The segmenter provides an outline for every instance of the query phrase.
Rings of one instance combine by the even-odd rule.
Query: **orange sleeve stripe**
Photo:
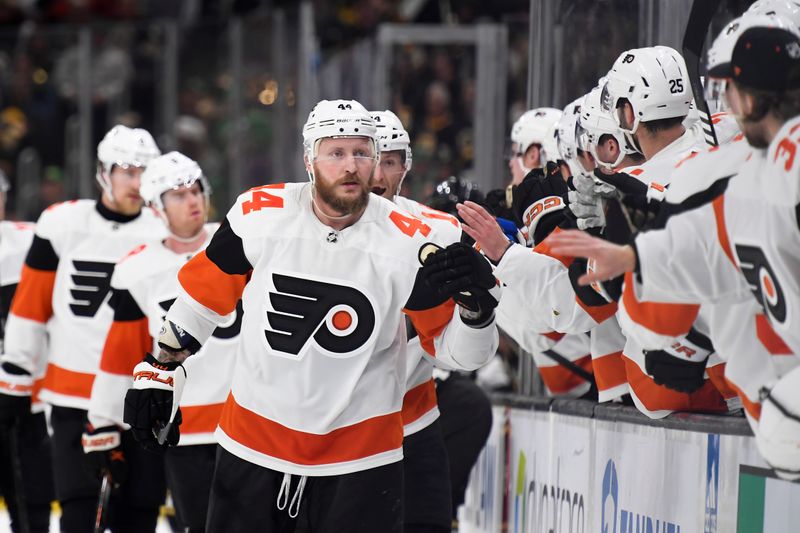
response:
[[[567,368],[560,365],[546,367],[539,367],[538,369],[544,383],[553,394],[564,394],[587,382],[585,380]],[[591,355],[586,355],[574,361],[576,365],[591,373],[593,373]]]
[[[760,418],[761,410],[762,406],[760,402],[752,402],[741,389],[729,380],[726,380],[729,386],[734,390],[735,390],[740,399],[745,410],[754,420],[758,421]]]
[[[419,336],[420,344],[427,353],[435,357],[434,338],[440,335],[453,316],[455,303],[451,298],[445,302],[433,308],[422,310],[410,310],[404,307],[403,311],[410,319]]]
[[[734,258],[726,227],[724,215],[724,195],[721,195],[712,201],[712,205],[714,212],[717,228],[717,234],[719,242],[724,252],[733,265],[738,269],[738,266]]]
[[[700,389],[689,394],[676,391],[660,385],[656,384],[650,376],[644,373],[636,363],[624,357],[628,382],[632,390],[649,411],[665,410],[722,413],[728,410],[727,405],[722,396],[711,381],[706,381]]]
[[[433,380],[429,380],[412,388],[404,395],[401,414],[404,425],[411,424],[438,406],[435,385]]]
[[[86,398],[90,398],[94,379],[94,374],[78,372],[63,368],[53,364],[48,365],[42,388],[54,393],[67,396]]]
[[[145,358],[145,354],[153,350],[153,341],[148,329],[148,321],[146,316],[136,320],[126,321],[114,321],[109,330],[105,343],[100,363],[100,369],[108,373],[128,376],[132,375],[134,367]]]
[[[227,274],[208,258],[204,250],[194,257],[182,267],[178,274],[179,281],[184,290],[196,301],[219,315],[226,315],[233,312],[247,282],[247,275],[233,274]]]
[[[558,341],[562,339],[565,335],[566,334],[554,331],[553,331],[545,333],[541,333],[541,335],[549,339],[557,342]]]
[[[181,434],[192,434],[213,433],[217,428],[225,403],[190,406],[181,406],[182,420],[180,427]]]
[[[726,365],[723,363],[708,367],[707,367],[706,371],[710,380],[726,400],[732,399],[738,395],[737,391],[732,387],[724,375]]]
[[[633,290],[634,282],[632,273],[628,272],[625,276],[625,283],[622,297],[627,313],[634,322],[655,333],[667,336],[683,336],[689,331],[696,319],[699,312],[700,306],[695,304],[681,304],[650,302],[641,302],[637,300]]]
[[[264,417],[238,404],[232,394],[230,394],[221,414],[219,426],[230,438],[252,450],[279,459],[301,465],[324,465],[357,460],[383,453],[400,449],[403,441],[403,430],[401,414],[397,412],[375,417],[322,434],[309,433],[292,429]]]
[[[549,236],[554,235],[563,230],[557,227],[552,230],[552,232],[545,239],[533,248],[533,252],[542,254],[557,260],[563,264],[564,266],[568,268],[574,259],[573,257],[555,254],[552,250],[548,242]]]
[[[46,323],[53,314],[52,306],[53,288],[55,283],[56,271],[41,270],[23,265],[20,281],[17,287],[12,303],[10,312],[20,317],[42,323]]]
[[[622,351],[619,351],[599,357],[593,358],[592,363],[594,371],[594,375],[597,386],[600,391],[610,390],[627,382],[625,363],[622,358]]]
[[[600,306],[590,306],[585,304],[580,298],[576,296],[575,300],[580,307],[598,324],[603,322],[615,314],[618,310],[618,306],[616,302],[610,302],[607,304]]]
[[[758,314],[755,319],[756,321],[756,332],[759,340],[771,355],[792,355],[792,351],[774,329],[764,314]]]

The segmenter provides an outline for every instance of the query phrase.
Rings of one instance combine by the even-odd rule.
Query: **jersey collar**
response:
[[[125,215],[111,210],[104,205],[100,199],[98,199],[95,206],[97,212],[105,219],[113,222],[122,223],[127,223],[133,221],[141,215],[141,211],[134,215]]]

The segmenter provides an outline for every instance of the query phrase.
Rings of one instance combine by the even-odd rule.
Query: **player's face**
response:
[[[143,169],[142,167],[125,167],[118,165],[114,165],[110,174],[112,190],[112,195],[114,202],[114,210],[123,215],[136,215],[141,209],[142,203],[142,199],[139,193],[140,180]]]
[[[597,145],[596,150],[598,158],[604,163],[611,164],[617,160],[620,148],[617,142],[609,136],[608,138],[604,139]]]
[[[597,165],[593,157],[590,152],[584,150],[578,149],[577,152],[577,158],[580,164],[586,172],[592,172]]]
[[[401,182],[405,174],[405,167],[402,161],[402,157],[403,152],[397,150],[381,152],[380,160],[375,172],[372,184],[371,191],[392,201],[398,190]]]
[[[749,94],[738,89],[735,83],[729,82],[726,87],[724,95],[724,99],[746,139],[749,144],[756,148],[767,148],[769,145],[769,139],[761,120],[757,121],[750,120],[749,117],[753,111],[755,104],[754,98]]]
[[[206,202],[201,183],[197,181],[188,187],[183,187],[165,192],[162,196],[162,200],[165,212],[171,232],[176,236],[188,238],[198,234],[201,230],[206,220]]]
[[[374,153],[374,145],[371,139],[363,137],[344,137],[322,139],[313,163],[315,180],[314,186],[319,200],[339,214],[352,214],[361,210],[367,203],[377,162]]]
[[[509,161],[509,167],[512,177],[512,184],[518,184],[522,182],[524,178],[531,169],[540,167],[540,147],[537,145],[531,145],[524,154],[519,153],[519,145],[516,143],[512,143],[512,156]]]

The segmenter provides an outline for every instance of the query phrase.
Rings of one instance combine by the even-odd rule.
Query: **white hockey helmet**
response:
[[[542,167],[545,167],[548,161],[554,163],[563,159],[559,151],[558,142],[558,134],[557,130],[558,126],[558,121],[554,121],[550,126],[545,136],[540,155],[541,163]]]
[[[796,367],[781,378],[763,398],[762,407],[757,429],[755,432],[757,445],[761,454],[767,463],[772,466],[780,477],[793,480],[800,478],[800,393],[800,367]]]
[[[684,117],[688,114],[692,99],[691,89],[684,59],[676,50],[665,46],[655,46],[646,48],[632,49],[622,53],[618,58],[607,75],[607,79],[601,93],[601,104],[604,110],[612,113],[622,131],[632,134],[636,132],[640,123],[663,119]],[[634,121],[629,130],[622,126],[621,112],[617,109],[621,99],[626,99],[633,108]]]
[[[625,156],[637,152],[620,129],[612,115],[601,107],[601,92],[606,78],[600,78],[598,86],[587,94],[581,106],[578,128],[578,148],[589,152],[600,166],[609,169],[613,169],[620,165]],[[597,152],[597,147],[600,142],[600,138],[605,135],[611,135],[619,145],[620,151],[616,160],[612,162],[605,162],[600,159]]]
[[[204,176],[200,167],[196,162],[179,152],[173,151],[153,159],[147,166],[142,174],[140,188],[140,194],[145,202],[162,215],[164,214],[164,206],[162,197],[165,192],[172,190],[177,190],[183,187],[190,187],[199,180],[207,203],[210,196],[211,190],[210,185]]]
[[[517,151],[519,153],[524,154],[531,145],[536,144],[544,146],[547,141],[548,134],[552,132],[552,126],[561,118],[562,111],[558,109],[546,107],[541,107],[527,111],[513,124],[510,137],[512,142],[518,144]]]
[[[114,165],[118,165],[124,168],[133,167],[146,167],[150,161],[161,154],[152,136],[147,130],[140,128],[130,128],[123,125],[117,125],[110,130],[99,143],[97,149],[97,156],[99,164],[96,179],[109,199],[112,199],[112,188],[110,173]]]
[[[582,166],[579,161],[577,153],[578,145],[578,122],[584,97],[583,95],[566,106],[556,126],[556,138],[558,150],[561,159],[567,163],[573,176],[581,172]]]
[[[412,165],[412,153],[410,145],[410,137],[399,118],[396,114],[389,110],[383,111],[372,111],[371,114],[376,126],[378,145],[380,152],[395,151],[405,151],[405,169],[407,173],[410,170]]]
[[[761,15],[780,16],[791,22],[793,26],[800,27],[800,2],[789,0],[756,0],[745,12],[743,16]]]
[[[374,121],[363,105],[354,100],[321,100],[312,109],[302,130],[304,153],[310,163],[315,159],[320,141],[325,138],[350,137],[366,137],[372,141],[376,161],[380,153],[377,141],[377,129]],[[313,170],[309,170],[309,179],[314,182]]]
[[[746,30],[757,27],[778,28],[785,29],[794,33],[800,35],[797,24],[780,13],[771,12],[767,14],[749,10],[743,15],[733,20],[726,26],[715,39],[708,51],[706,64],[708,75],[704,88],[706,101],[714,102],[723,101],[722,97],[726,88],[733,50],[739,38]]]

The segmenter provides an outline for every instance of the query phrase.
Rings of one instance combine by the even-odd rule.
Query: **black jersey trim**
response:
[[[120,289],[112,289],[112,293],[108,303],[114,310],[114,321],[120,322],[141,320],[145,316],[141,309],[128,290]]]
[[[227,218],[226,218],[215,233],[211,241],[206,249],[206,255],[220,270],[229,275],[247,275],[253,268],[246,256],[244,252],[242,239],[233,231]]]
[[[670,217],[694,209],[710,203],[725,192],[729,181],[734,175],[730,175],[719,179],[706,189],[691,195],[679,203],[675,204],[666,202],[663,202],[658,215],[651,229],[663,229]]]
[[[141,210],[134,215],[126,215],[113,211],[104,205],[101,199],[98,199],[95,205],[96,211],[104,218],[112,222],[127,223],[137,219],[141,214]]]
[[[31,245],[26,256],[25,263],[28,267],[45,271],[55,271],[59,263],[59,258],[54,249],[50,240],[34,235]]]

